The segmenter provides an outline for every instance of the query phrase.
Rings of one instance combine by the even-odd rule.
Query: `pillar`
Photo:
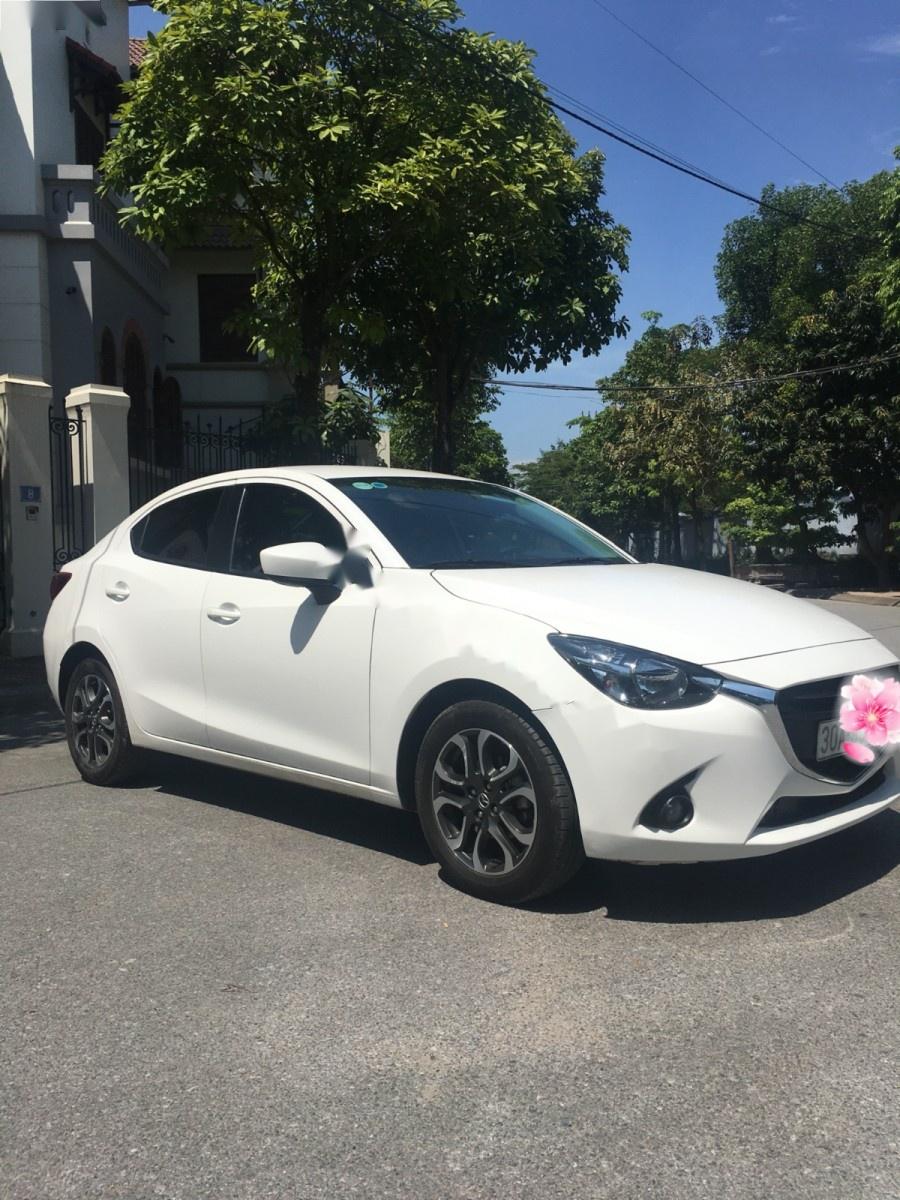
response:
[[[127,423],[130,399],[122,389],[94,384],[87,384],[71,390],[66,398],[66,411],[72,415],[76,409],[80,410],[83,426],[81,450],[73,444],[73,479],[76,486],[81,486],[87,515],[89,542],[92,546],[130,513],[128,435]]]
[[[0,616],[0,652],[20,658],[40,654],[42,629],[49,607],[49,584],[53,569],[53,529],[49,430],[48,419],[53,390],[40,379],[0,374],[0,510],[2,514],[0,565],[2,569],[2,612]]]

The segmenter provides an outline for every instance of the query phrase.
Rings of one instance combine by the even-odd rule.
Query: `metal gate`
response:
[[[0,632],[7,627],[8,619],[6,577],[6,547],[9,534],[6,523],[4,501],[4,488],[0,479]],[[0,450],[0,459],[5,460],[5,445],[1,445]],[[0,437],[4,436],[0,430]]]
[[[284,438],[274,437],[263,430],[260,418],[225,427],[220,416],[215,422],[205,421],[198,415],[194,424],[187,423],[175,429],[157,428],[142,434],[132,432],[129,441],[129,469],[130,503],[132,512],[170,487],[208,475],[248,468],[288,465],[306,461],[298,444]],[[317,462],[356,464],[355,447],[350,446],[335,450],[327,450],[317,455]]]
[[[86,478],[85,463],[84,420],[80,406],[65,416],[55,415],[52,406],[49,412],[49,428],[53,533],[53,569],[58,570],[70,560],[78,557],[90,548],[87,501],[81,481]]]

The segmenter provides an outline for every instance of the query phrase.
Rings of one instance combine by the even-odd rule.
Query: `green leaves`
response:
[[[351,127],[350,122],[338,120],[318,120],[310,123],[309,127],[310,131],[317,134],[320,140],[327,139],[336,143],[342,136],[350,133]]]
[[[129,216],[138,232],[176,247],[190,242],[204,226],[229,221],[236,241],[251,247],[258,276],[250,333],[297,379],[301,405],[316,408],[321,370],[342,367],[395,395],[414,382],[420,396],[431,396],[449,455],[453,408],[469,393],[474,371],[540,369],[577,351],[594,352],[628,326],[615,317],[628,234],[602,210],[602,155],[574,156],[575,143],[543,100],[527,48],[453,26],[461,12],[453,0],[390,0],[410,22],[393,19],[367,0],[165,0],[170,19],[153,44],[122,110],[120,132],[103,160],[107,184],[133,196]]]

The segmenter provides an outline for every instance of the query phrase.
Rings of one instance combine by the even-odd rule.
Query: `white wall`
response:
[[[44,237],[37,233],[0,231],[0,374],[38,377],[51,383],[50,324],[48,285],[47,249]]]
[[[288,392],[291,384],[282,371],[273,370],[264,363],[248,363],[227,367],[200,363],[198,296],[197,275],[253,273],[253,258],[249,251],[218,249],[190,249],[173,252],[170,257],[171,269],[166,282],[165,296],[169,311],[165,327],[169,339],[166,344],[167,372],[175,376],[181,388],[186,420],[196,419],[196,409],[208,410],[215,419],[221,413],[226,424],[256,416],[264,405]]]
[[[166,333],[171,340],[167,356],[173,362],[197,363],[200,359],[197,278],[200,274],[253,274],[253,260],[250,251],[214,249],[191,249],[172,252],[170,258],[171,269],[165,287],[165,298],[170,312],[166,324]]]
[[[34,10],[31,0],[0,0],[0,140],[3,168],[0,172],[0,214],[40,215],[43,201],[39,167],[36,163],[35,122],[35,104],[32,65],[32,20]]]

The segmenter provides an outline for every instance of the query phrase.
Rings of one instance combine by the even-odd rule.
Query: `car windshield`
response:
[[[407,476],[361,476],[335,479],[330,481],[351,499],[382,532],[412,568],[434,569],[624,564],[629,561],[598,536],[562,514],[539,503],[524,494],[493,485],[471,481]]]

